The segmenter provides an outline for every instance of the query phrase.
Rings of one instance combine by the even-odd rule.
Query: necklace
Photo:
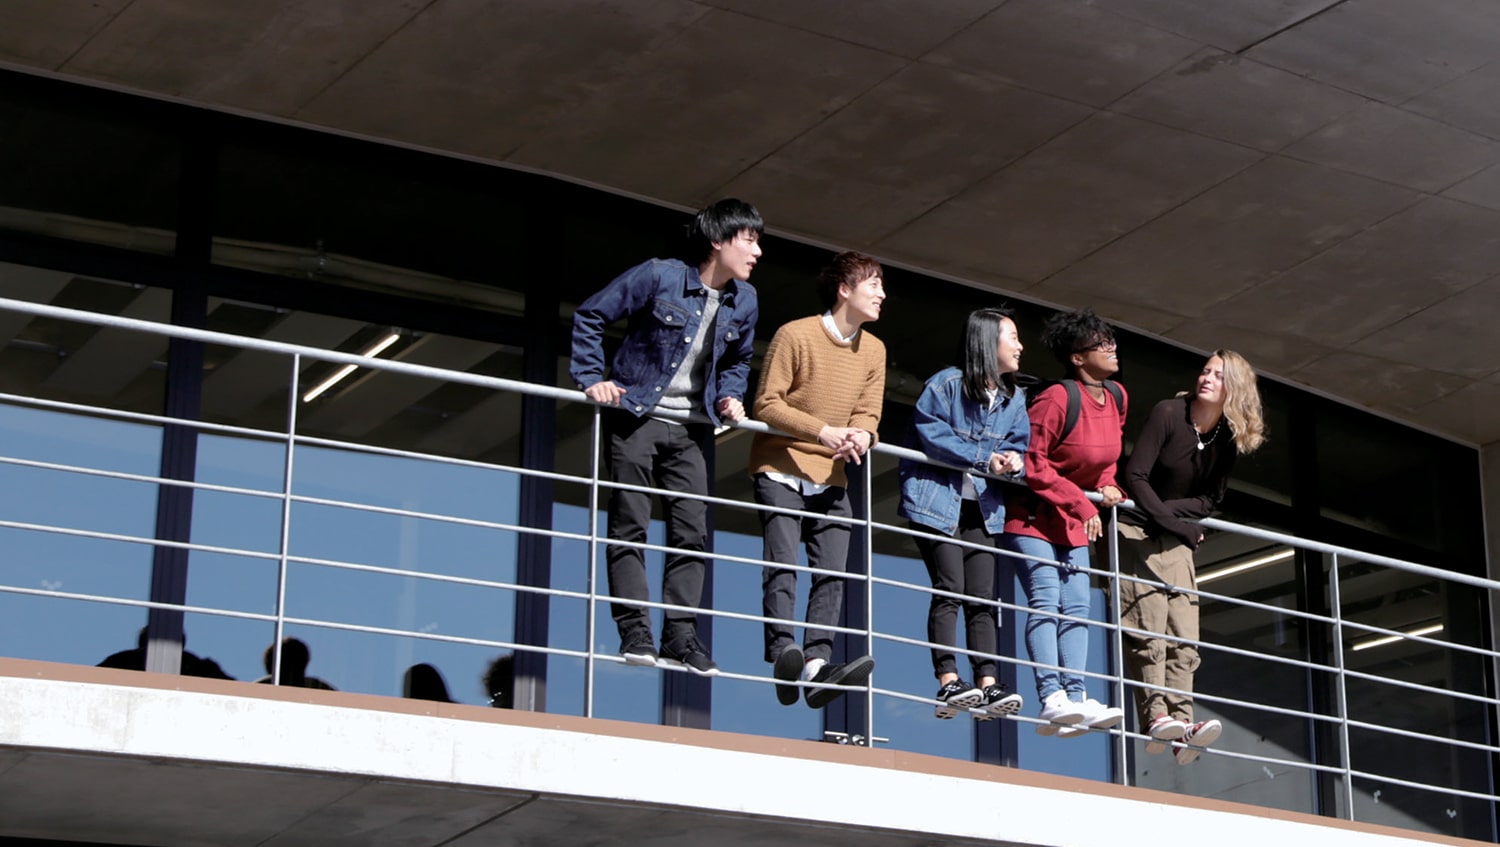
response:
[[[1201,433],[1198,433],[1195,425],[1195,437],[1197,449],[1201,451],[1214,442],[1223,423],[1223,417],[1221,416],[1210,432],[1207,441],[1204,441]]]

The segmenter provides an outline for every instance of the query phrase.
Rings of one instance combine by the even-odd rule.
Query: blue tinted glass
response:
[[[147,540],[154,537],[156,485],[149,482],[107,478],[71,470],[45,469],[0,462],[0,513],[4,520]],[[0,543],[7,553],[2,583],[13,588],[139,600],[148,598],[152,549],[147,543],[109,538],[95,538],[38,528],[0,527]],[[0,440],[7,455],[80,468],[101,468],[124,473],[153,475],[157,472],[160,431],[155,427],[72,414],[5,405],[0,407]],[[96,602],[37,598],[6,592],[0,595],[0,642],[9,656],[95,664],[114,651],[132,647],[145,617],[144,609]]]
[[[478,700],[483,665],[501,651],[495,647],[439,641],[443,638],[509,642],[512,629],[514,591],[475,582],[512,583],[517,533],[508,529],[449,522],[435,516],[458,514],[475,521],[511,524],[516,518],[516,478],[513,473],[350,451],[305,446],[295,454],[294,489],[298,494],[329,502],[294,502],[289,521],[289,564],[286,574],[286,613],[289,617],[380,630],[371,634],[305,625],[299,631],[315,655],[313,670],[342,690],[400,694],[401,671],[423,661],[461,677],[468,700]],[[278,562],[244,555],[199,552],[195,557],[190,591],[203,605],[274,614]],[[195,510],[195,538],[245,551],[275,552],[279,548],[280,502],[245,495],[200,492],[201,510]],[[264,674],[261,654],[274,638],[270,625],[204,621],[201,615],[194,628],[222,631],[222,637],[193,633],[193,644],[208,642],[229,661],[236,677]],[[223,468],[245,463],[231,454],[242,446],[251,457],[265,453],[264,444],[215,442],[208,454]],[[400,515],[366,509],[364,505],[415,513]],[[395,569],[401,573],[378,573],[367,568]]]

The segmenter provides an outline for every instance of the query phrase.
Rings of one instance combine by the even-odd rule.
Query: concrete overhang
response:
[[[811,3],[800,0],[515,0],[508,2],[314,0],[226,5],[208,0],[55,0],[0,3],[0,64],[559,175],[689,209],[726,193],[754,200],[776,232],[866,252],[978,286],[1064,306],[1092,305],[1113,320],[1194,349],[1237,348],[1263,371],[1475,446],[1500,439],[1500,178],[1500,5],[1462,0],[1219,0],[895,0]]]

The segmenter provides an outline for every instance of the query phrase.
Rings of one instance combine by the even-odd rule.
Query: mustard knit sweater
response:
[[[882,411],[886,368],[886,351],[882,341],[862,329],[847,343],[830,334],[819,315],[788,322],[777,331],[765,355],[753,409],[755,418],[793,437],[757,433],[750,448],[749,473],[778,472],[793,475],[818,484],[847,485],[844,462],[833,462],[831,451],[816,440],[823,426],[862,428],[875,436]]]

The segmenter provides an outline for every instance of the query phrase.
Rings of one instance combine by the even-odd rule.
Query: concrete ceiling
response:
[[[1475,445],[1500,441],[1500,336],[1490,330],[1500,299],[1500,4],[1488,0],[411,0],[52,0],[0,0],[0,62],[539,170],[691,208],[730,193],[755,201],[773,229],[1058,305],[1092,305],[1113,320],[1194,348],[1235,347],[1266,372]]]

